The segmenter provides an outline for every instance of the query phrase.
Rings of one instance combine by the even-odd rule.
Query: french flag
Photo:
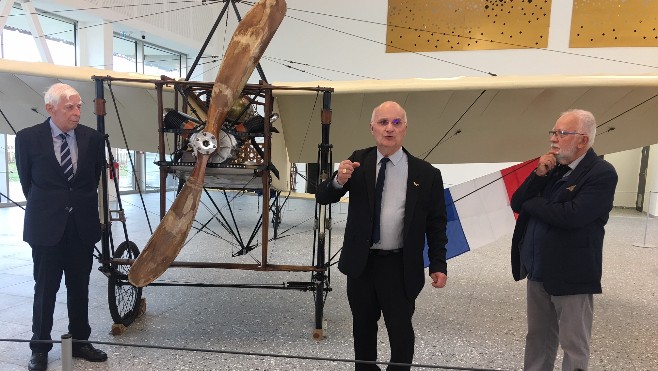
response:
[[[447,259],[449,259],[493,242],[513,231],[515,225],[516,217],[510,206],[510,201],[513,194],[533,170],[537,167],[538,158],[530,160],[443,190],[444,192],[447,216]],[[425,267],[429,266],[429,261],[427,257],[427,246],[425,246]]]

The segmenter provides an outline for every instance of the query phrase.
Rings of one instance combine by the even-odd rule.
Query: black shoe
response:
[[[29,361],[28,366],[28,370],[33,371],[43,371],[47,370],[48,358],[48,352],[33,352]]]
[[[93,347],[92,344],[85,344],[78,347],[74,347],[72,351],[72,357],[77,358],[82,358],[88,361],[93,362],[103,362],[107,360],[107,354],[104,352]]]

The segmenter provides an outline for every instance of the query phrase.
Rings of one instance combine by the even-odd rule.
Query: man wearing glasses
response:
[[[321,205],[337,202],[346,192],[350,192],[348,216],[338,269],[347,275],[347,294],[353,317],[353,333],[356,360],[377,361],[377,323],[383,312],[391,349],[390,362],[412,364],[414,349],[414,333],[412,322],[416,299],[425,282],[423,254],[426,236],[429,249],[429,273],[434,288],[443,288],[447,282],[446,243],[446,213],[442,178],[440,171],[421,159],[415,158],[401,146],[407,127],[407,115],[397,102],[387,101],[375,108],[370,123],[370,129],[377,146],[355,151],[348,159],[341,162],[337,172],[318,187],[316,198]],[[381,370],[375,363],[356,363],[355,370]],[[409,370],[409,366],[389,366],[387,370]]]
[[[593,294],[601,293],[602,257],[604,226],[608,221],[617,182],[617,174],[612,165],[597,156],[592,147],[596,134],[596,122],[591,112],[575,109],[563,113],[549,132],[550,150],[540,157],[538,166],[513,195],[511,202],[512,209],[519,214],[512,241],[512,274],[517,281],[527,277],[527,317],[528,329],[525,349],[524,370],[553,370],[559,344],[564,352],[562,367],[563,371],[587,370],[588,366],[593,315]]]

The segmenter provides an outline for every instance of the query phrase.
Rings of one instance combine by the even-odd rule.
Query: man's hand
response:
[[[539,159],[538,165],[536,171],[536,175],[540,176],[544,176],[557,165],[557,160],[555,156],[555,152],[552,150],[547,153],[541,156]]]
[[[349,160],[344,160],[339,164],[338,171],[336,179],[339,185],[343,185],[351,178],[352,174],[356,168],[360,166],[360,162],[353,162]]]
[[[441,272],[435,272],[430,274],[430,276],[432,279],[432,286],[436,288],[444,288],[447,282],[447,275]]]

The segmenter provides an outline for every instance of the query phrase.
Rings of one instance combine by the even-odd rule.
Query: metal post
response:
[[[104,263],[111,258],[110,253],[110,242],[111,226],[109,206],[108,185],[107,168],[104,168],[101,174],[101,178],[99,186],[99,214],[101,222],[102,233],[101,240],[101,259]],[[104,81],[99,77],[94,76],[96,97],[94,100],[94,110],[96,115],[97,129],[104,137],[106,135],[105,122],[106,109],[104,95]],[[105,158],[104,162],[107,166],[107,161]]]
[[[645,224],[643,241],[640,243],[634,243],[633,246],[645,248],[654,248],[657,246],[650,244],[647,243],[647,237],[648,225],[650,216],[651,204],[651,192],[649,192],[649,199],[646,213]]]
[[[329,235],[331,227],[328,215],[330,208],[326,205],[318,205],[318,236],[315,267],[319,269],[314,275],[315,289],[315,328],[312,335],[315,340],[322,340],[326,336],[325,332],[326,324],[324,320],[324,303],[325,285],[327,279],[325,261],[325,257]],[[319,177],[315,178],[317,187],[323,181],[329,179],[331,173],[330,154],[332,147],[329,141],[330,128],[332,116],[331,105],[331,92],[325,91],[323,94],[323,107],[321,115],[322,133],[322,141],[319,146]],[[307,181],[311,180],[310,176]]]
[[[158,125],[158,143],[159,163],[163,164],[166,158],[165,153],[164,127],[163,116],[164,112],[163,93],[163,87],[162,83],[156,84],[157,97]],[[166,186],[167,172],[168,168],[164,166],[160,165],[159,168],[160,175],[159,179],[160,189],[160,220],[162,220],[166,213],[166,194],[167,190]]]
[[[61,351],[62,367],[62,371],[73,371],[72,362],[72,335],[67,333],[61,336]]]
[[[274,99],[273,101],[272,89],[268,87],[265,91],[264,114],[264,127],[263,150],[264,155],[263,162],[266,167],[262,173],[262,195],[263,199],[262,212],[262,224],[261,228],[262,238],[262,261],[261,266],[265,268],[268,264],[268,244],[269,220],[270,216],[269,212],[270,194],[271,144],[272,144],[270,119],[272,116]],[[261,80],[259,85],[263,86],[266,82]],[[254,147],[258,144],[253,143]]]

